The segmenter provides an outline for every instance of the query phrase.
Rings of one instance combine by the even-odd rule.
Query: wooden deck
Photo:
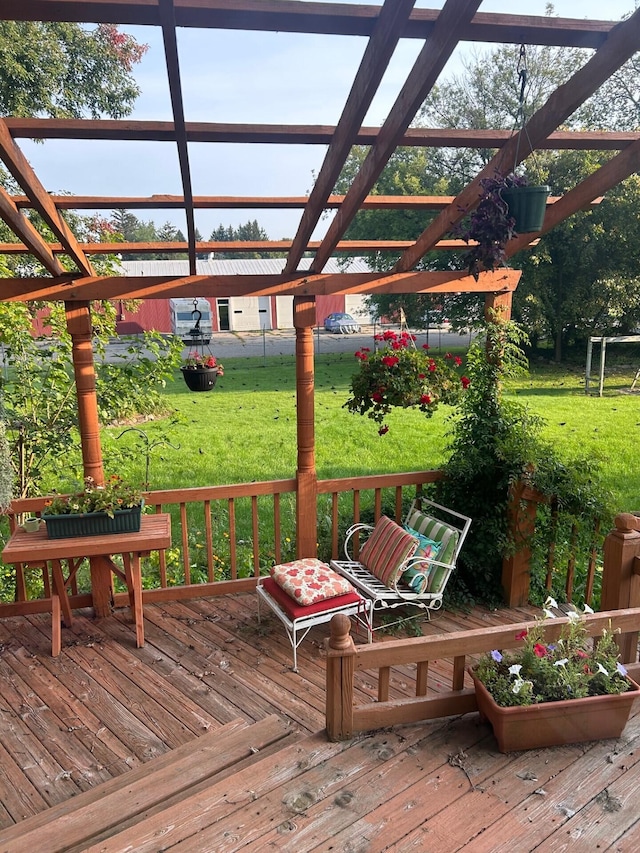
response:
[[[137,649],[127,610],[99,621],[79,610],[72,629],[63,629],[61,656],[51,658],[50,617],[44,614],[0,620],[0,852],[20,850],[12,825],[25,820],[24,829],[34,826],[29,850],[161,851],[275,850],[294,851],[460,851],[635,851],[640,844],[640,816],[635,793],[640,783],[640,707],[633,714],[621,740],[508,755],[500,754],[488,727],[475,714],[376,732],[345,743],[329,743],[324,734],[324,625],[314,630],[299,648],[299,674],[291,673],[291,651],[281,624],[268,614],[258,626],[255,594],[145,605],[145,648]],[[283,739],[279,751],[259,729],[246,729],[244,763],[195,784],[178,797],[178,775],[174,775],[174,804],[167,800],[165,813],[149,804],[138,827],[116,826],[121,835],[87,846],[78,842],[65,847],[45,846],[56,811],[108,790],[156,766],[166,775],[172,751],[178,757],[201,737],[195,765],[202,763],[212,736],[238,739],[237,726],[259,722],[264,728],[275,715]],[[531,619],[531,610],[475,611],[466,616],[441,613],[424,630],[425,634]],[[408,695],[413,679],[400,668],[391,673],[391,696]],[[375,678],[359,673],[359,697],[376,697]],[[448,665],[429,668],[429,686],[436,691]]]

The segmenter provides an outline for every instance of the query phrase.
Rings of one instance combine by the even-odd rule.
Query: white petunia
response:
[[[606,668],[600,663],[597,664],[598,672],[599,672],[607,676],[609,675],[609,674]]]
[[[572,623],[577,623],[580,619],[580,614],[576,611],[568,611],[567,616],[568,620]]]
[[[595,613],[594,612],[594,610],[587,604],[585,604],[584,607],[584,613],[591,614]]]
[[[509,673],[518,676],[522,668],[522,665],[518,664],[514,664],[509,667]]]
[[[544,607],[549,608],[553,608],[558,609],[558,605],[556,601],[553,597],[549,596],[548,596],[544,603]]]
[[[550,610],[546,608],[543,608],[543,616],[546,618],[555,618],[555,614]]]
[[[568,663],[568,659],[567,658],[563,658],[554,662],[554,666],[563,666],[563,667]]]

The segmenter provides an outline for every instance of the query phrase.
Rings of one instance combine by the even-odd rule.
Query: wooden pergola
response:
[[[298,554],[316,553],[315,492],[313,330],[315,323],[315,298],[318,294],[482,292],[488,307],[500,307],[508,314],[520,271],[508,269],[482,273],[478,281],[463,272],[416,271],[415,266],[431,249],[456,247],[447,236],[465,212],[477,206],[483,177],[510,170],[537,149],[593,149],[615,151],[613,158],[584,181],[548,205],[542,233],[593,202],[640,167],[640,133],[584,133],[562,131],[563,122],[640,48],[640,10],[622,22],[481,13],[481,0],[447,0],[442,10],[413,9],[415,0],[387,0],[381,5],[339,4],[285,0],[4,0],[0,7],[2,20],[101,23],[161,27],[174,121],[24,119],[0,118],[0,156],[24,193],[12,196],[0,189],[0,214],[19,242],[0,245],[0,253],[28,252],[42,264],[47,276],[0,279],[0,299],[8,301],[64,301],[72,340],[85,473],[99,480],[103,477],[93,366],[90,307],[93,300],[148,299],[187,296],[215,297],[293,295],[296,334],[298,446]],[[222,124],[185,121],[176,30],[180,27],[345,35],[368,40],[337,126]],[[460,41],[584,47],[594,51],[583,67],[548,98],[522,131],[410,128],[416,114]],[[182,182],[182,196],[108,197],[50,195],[19,147],[20,138],[83,140],[148,140],[173,142],[177,148]],[[200,196],[192,183],[188,149],[191,142],[209,143],[215,158],[217,143],[327,145],[326,155],[308,197]],[[144,251],[188,252],[190,275],[142,277],[97,276],[89,258],[98,252],[141,252],[140,244],[80,244],[64,220],[63,209],[183,209],[187,221],[187,243],[145,244]],[[197,276],[197,252],[254,249],[254,244],[197,243],[194,212],[198,208],[301,209],[299,224],[293,240],[261,243],[261,250],[287,251],[283,271],[276,275]],[[370,195],[387,161],[399,146],[428,146],[496,148],[495,156],[456,198]],[[434,218],[413,241],[344,241],[344,234],[360,209],[433,210]],[[423,45],[382,127],[361,126],[400,39],[418,39]],[[395,266],[385,273],[325,274],[322,269],[333,254],[378,251],[401,251]],[[345,196],[333,195],[335,183],[354,145],[368,145],[368,154]],[[55,242],[48,243],[21,212],[26,208],[38,211],[53,233]],[[336,212],[322,240],[311,241],[312,233],[325,210]],[[507,257],[529,245],[531,234],[510,241]],[[69,272],[60,264],[59,254],[69,256],[76,268]],[[298,269],[302,256],[312,254],[310,270]]]

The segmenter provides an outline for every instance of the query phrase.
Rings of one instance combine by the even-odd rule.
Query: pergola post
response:
[[[297,557],[315,557],[317,553],[317,476],[315,464],[314,382],[314,350],[313,331],[316,321],[315,297],[295,296],[293,309],[296,338],[296,401],[297,423],[297,456],[296,549]]]
[[[484,313],[486,320],[493,319],[494,323],[497,320],[506,322],[511,319],[513,292],[509,291],[507,292],[489,292],[485,294]]]
[[[79,427],[82,451],[84,476],[91,477],[98,484],[102,484],[104,480],[100,436],[92,342],[92,326],[89,302],[65,303],[67,328],[71,336],[72,344],[72,355],[76,388]]]
[[[103,484],[104,480],[93,353],[90,302],[69,302],[65,304],[67,328],[72,338],[72,355],[77,397],[78,419],[82,451],[84,476],[93,478],[96,484]],[[100,618],[110,614],[112,596],[110,571],[105,571],[99,558],[90,558],[92,599],[95,615]]]

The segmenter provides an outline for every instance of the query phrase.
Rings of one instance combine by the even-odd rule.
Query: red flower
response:
[[[544,657],[547,653],[547,648],[543,644],[535,643],[533,650],[535,655],[540,658]]]
[[[432,360],[433,361],[430,361],[428,368],[430,372],[435,372],[437,368],[437,367],[436,363]]]
[[[459,356],[455,356],[454,358],[454,362],[455,366],[459,366],[462,364],[462,360]]]
[[[383,425],[378,429],[378,434],[382,436],[388,432],[389,428],[387,425]]]
[[[577,657],[581,658],[582,659],[588,658],[589,655],[584,651],[580,649],[577,649],[576,652]]]
[[[425,394],[421,396],[420,401],[421,404],[428,405],[432,402],[432,400],[430,396],[431,395]]]
[[[378,403],[382,402],[383,398],[382,394],[380,391],[376,391],[371,395],[371,399],[375,402]]]
[[[470,385],[470,381],[468,377],[464,376],[460,379],[462,386],[465,390]]]
[[[529,632],[525,629],[515,635],[515,639],[517,640],[521,640],[525,639]]]
[[[448,352],[444,355],[445,359],[449,360],[453,359],[453,357],[452,353]]]
[[[429,350],[430,348],[429,344],[426,343],[422,345],[422,348],[425,350]]]
[[[421,373],[420,373],[418,377],[419,379],[423,380],[425,378],[425,374]]]
[[[399,363],[399,358],[396,356],[384,356],[381,360],[383,364],[388,367],[392,367]]]

